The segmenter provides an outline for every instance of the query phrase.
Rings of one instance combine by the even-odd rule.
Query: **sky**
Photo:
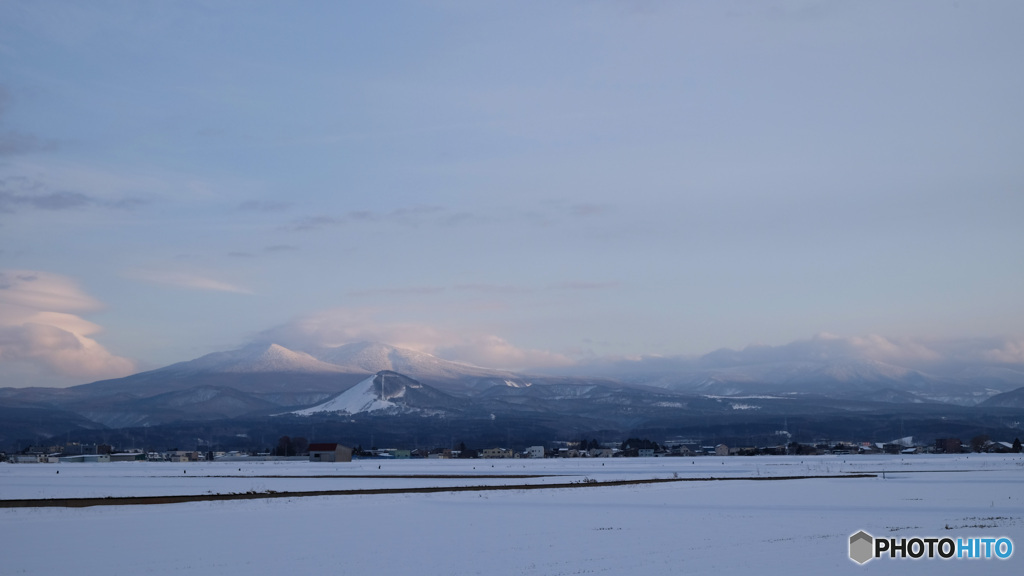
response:
[[[595,359],[649,355],[687,355],[833,338],[914,345],[979,341],[1010,363],[1024,364],[1024,76],[1020,72],[1024,3],[1011,1],[521,2],[73,2],[0,0],[0,386],[64,386],[124,375],[265,339],[293,346],[379,340],[471,363],[511,369],[571,366]]]

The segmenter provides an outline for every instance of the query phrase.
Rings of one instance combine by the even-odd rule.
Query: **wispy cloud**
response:
[[[765,364],[779,362],[830,362],[848,360],[870,360],[926,370],[938,367],[945,370],[992,363],[1024,364],[1024,341],[1011,338],[981,338],[949,340],[910,338],[894,338],[873,334],[862,336],[842,336],[826,333],[821,333],[809,339],[795,341],[777,346],[753,345],[740,350],[723,349],[704,356],[700,361],[709,366],[730,365]]]
[[[463,329],[447,330],[424,324],[382,321],[375,310],[344,308],[323,311],[299,318],[261,333],[257,339],[278,343],[287,347],[305,348],[323,346],[337,346],[353,342],[370,341],[380,342],[433,354],[446,359],[481,366],[511,370],[563,366],[574,363],[568,357],[554,352],[519,347],[498,336],[484,332]]]
[[[346,220],[328,216],[311,216],[295,219],[289,224],[283,227],[284,230],[298,232],[310,231],[332,226],[343,224]]]
[[[570,205],[570,213],[575,216],[580,216],[582,217],[598,215],[604,213],[608,210],[607,206],[601,204],[585,203]]]
[[[439,206],[427,205],[418,205],[409,207],[398,208],[389,212],[378,212],[363,210],[350,211],[340,216],[321,215],[301,217],[294,220],[282,228],[287,231],[300,232],[316,230],[327,227],[340,226],[351,224],[377,222],[393,222],[408,226],[417,226],[424,222],[427,217],[437,214],[442,216],[445,209]],[[445,224],[446,219],[440,221]]]
[[[353,297],[374,296],[383,295],[390,296],[413,295],[422,295],[437,294],[445,291],[445,287],[427,286],[411,286],[413,287],[391,288],[383,288],[367,289],[348,292],[347,295]]]
[[[58,146],[55,141],[42,138],[23,132],[4,128],[5,117],[11,101],[10,94],[4,85],[0,84],[0,157],[50,150],[54,149]]]
[[[54,141],[41,139],[32,135],[16,131],[0,129],[0,157],[13,155],[52,150],[58,147]]]
[[[602,290],[616,287],[620,284],[617,282],[599,282],[577,281],[565,281],[548,285],[548,289],[555,290],[578,291],[587,291]]]
[[[299,247],[292,245],[280,244],[265,247],[263,252],[271,253],[286,252],[295,251],[299,250]]]
[[[245,294],[254,294],[249,289],[203,275],[187,272],[160,271],[148,270],[131,270],[125,273],[127,277],[152,283],[187,289]]]
[[[526,286],[514,285],[507,285],[479,283],[477,284],[462,284],[454,286],[453,289],[459,291],[473,292],[485,294],[520,294],[533,292],[534,290]]]
[[[514,370],[562,367],[574,364],[574,360],[564,355],[544,350],[518,347],[497,335],[480,335],[463,337],[461,342],[437,347],[435,354],[441,357],[480,366]]]
[[[348,296],[397,295],[421,295],[442,293],[448,290],[459,292],[466,292],[490,295],[511,294],[534,294],[549,291],[592,291],[613,288],[620,285],[616,282],[565,281],[541,287],[524,285],[507,284],[474,283],[458,284],[450,287],[436,286],[389,287],[361,289],[349,292]]]
[[[263,201],[252,200],[242,202],[237,206],[237,210],[243,212],[253,212],[276,213],[284,212],[290,209],[292,205],[291,203],[275,201]]]
[[[13,213],[21,209],[30,209],[48,211],[78,210],[93,207],[120,209],[131,209],[148,204],[148,200],[132,197],[113,200],[102,199],[79,192],[63,190],[51,190],[44,184],[38,181],[22,177],[0,178],[0,212]]]

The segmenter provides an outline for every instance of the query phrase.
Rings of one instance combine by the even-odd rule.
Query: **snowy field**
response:
[[[1024,459],[1019,455],[968,455],[952,456],[870,456],[607,459],[579,460],[364,461],[342,464],[277,463],[273,462],[188,464],[146,463],[0,465],[0,499],[88,497],[428,487],[581,483],[579,488],[300,497],[137,506],[98,506],[86,508],[1,508],[0,523],[4,553],[0,559],[0,574],[223,574],[227,575],[298,574],[767,574],[1020,574],[1024,569],[1024,548],[1006,560],[874,559],[861,567],[848,559],[848,536],[862,529],[878,537],[1007,537],[1024,547]],[[651,479],[751,478],[738,480],[602,486],[582,482]],[[752,478],[856,474],[879,474],[871,478],[818,478],[761,482]],[[539,475],[536,479],[488,476]]]

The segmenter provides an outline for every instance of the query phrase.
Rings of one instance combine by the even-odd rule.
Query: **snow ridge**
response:
[[[402,386],[391,394],[385,394],[385,373],[379,373],[360,382],[348,390],[321,404],[308,408],[292,412],[297,415],[308,416],[320,413],[341,413],[350,415],[385,410],[391,410],[414,411],[411,407],[391,401],[392,398],[401,398],[405,396],[406,387]]]

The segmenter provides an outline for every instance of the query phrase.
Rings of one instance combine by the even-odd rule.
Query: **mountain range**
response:
[[[582,372],[555,375],[525,374],[474,366],[380,343],[362,342],[340,346],[293,350],[274,343],[253,344],[117,379],[105,380],[67,388],[0,388],[0,447],[23,439],[80,435],[90,431],[108,435],[117,430],[174,431],[198,427],[246,428],[234,436],[247,438],[252,430],[342,426],[348,431],[384,429],[392,432],[441,436],[455,428],[461,435],[505,430],[506,436],[571,435],[597,431],[608,434],[646,429],[684,434],[704,430],[747,436],[772,433],[791,421],[808,427],[808,433],[829,434],[858,430],[858,423],[891,428],[896,417],[903,427],[908,418],[925,433],[951,434],[980,425],[1011,429],[1018,425],[1024,403],[1024,372],[1005,366],[982,367],[941,375],[863,358],[799,358],[786,361],[723,351],[695,359],[648,358],[586,366]]]

